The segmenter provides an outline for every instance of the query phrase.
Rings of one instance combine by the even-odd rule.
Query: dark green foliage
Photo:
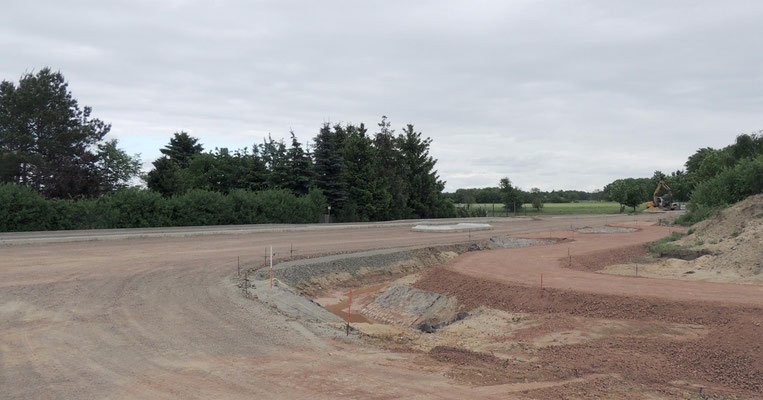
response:
[[[261,147],[261,157],[264,162],[268,172],[266,180],[266,187],[270,189],[276,189],[287,188],[291,182],[291,172],[289,169],[289,162],[285,145],[282,141],[276,142],[268,135],[268,139],[264,141]]]
[[[416,217],[430,218],[436,215],[435,208],[438,198],[444,187],[444,183],[440,180],[434,167],[436,162],[429,154],[429,149],[431,142],[430,138],[421,139],[421,133],[415,132],[413,124],[407,124],[398,139],[401,158],[400,168],[403,181],[408,183],[408,194],[406,209],[407,218]]]
[[[198,141],[198,139],[189,135],[185,131],[175,132],[173,137],[170,140],[169,144],[160,150],[161,153],[174,162],[181,168],[187,168],[192,157],[203,152],[203,146]]]
[[[686,226],[690,226],[696,223],[711,217],[717,214],[721,209],[721,207],[712,207],[701,205],[694,205],[690,211],[676,218],[675,223],[681,225]]]
[[[44,197],[34,190],[27,187],[15,184],[0,184],[0,231],[37,231],[50,229],[51,225],[50,223],[51,207]]]
[[[345,129],[346,136],[342,150],[342,156],[345,166],[345,173],[348,191],[348,197],[342,212],[342,219],[346,221],[368,221],[378,214],[375,195],[381,185],[381,181],[374,168],[374,159],[375,151],[373,147],[371,138],[367,136],[367,130],[362,123],[361,126],[347,125]]]
[[[149,172],[145,178],[148,188],[161,194],[167,197],[184,193],[188,189],[188,184],[186,176],[180,168],[177,163],[166,157],[161,157],[153,162],[154,169]]]
[[[126,188],[129,181],[134,177],[139,175],[141,167],[140,155],[130,156],[125,152],[117,147],[118,139],[113,139],[98,145],[98,160],[97,165],[102,187],[99,191],[101,193],[109,193],[113,191]]]
[[[183,195],[171,198],[169,202],[172,209],[172,220],[174,225],[183,226],[221,225],[233,223],[232,212],[233,207],[231,203],[230,198],[221,193],[197,189],[192,189]]]
[[[130,188],[112,193],[98,200],[99,218],[99,223],[106,227],[130,227],[135,228],[165,226],[170,225],[171,218],[169,204],[159,193],[153,191]]]
[[[535,211],[539,211],[543,208],[545,199],[542,193],[539,188],[532,188],[531,191],[531,198],[532,206],[537,210]]]
[[[149,172],[143,177],[150,191],[128,188],[128,184],[140,171],[139,155],[131,156],[119,148],[117,139],[103,141],[111,126],[91,116],[90,107],[81,108],[72,96],[62,75],[47,68],[37,73],[24,75],[17,86],[4,80],[0,85],[0,183],[16,184],[3,188],[3,230],[66,229],[284,222],[317,222],[329,205],[338,221],[366,221],[404,218],[456,216],[453,202],[442,195],[444,184],[438,177],[434,160],[429,154],[431,139],[425,138],[409,124],[396,136],[385,116],[379,124],[379,132],[370,137],[364,125],[324,124],[315,139],[313,154],[299,142],[292,131],[291,147],[270,137],[253,147],[230,151],[226,147],[205,152],[199,140],[182,131],[174,133]]]
[[[713,177],[698,184],[691,197],[690,211],[698,211],[698,207],[718,207],[732,204],[754,194],[763,193],[763,155],[753,158],[744,158],[732,168],[726,168]]]
[[[628,178],[626,179],[618,179],[604,187],[604,191],[606,195],[610,200],[615,201],[621,204],[621,212],[626,207],[632,207],[635,212],[637,206],[652,199],[652,195],[656,186],[652,184],[652,179],[640,178]]]
[[[260,144],[254,146],[251,153],[246,148],[232,152],[224,148],[200,153],[201,145],[184,133],[177,133],[163,152],[167,155],[154,162],[154,169],[145,176],[149,188],[167,197],[183,195],[187,190],[198,189],[226,194],[239,190],[288,190],[297,195],[309,194],[313,188],[320,189],[331,207],[335,221],[370,221],[403,218],[455,216],[453,201],[446,201],[441,193],[444,185],[439,179],[434,168],[436,161],[428,154],[432,139],[424,138],[410,124],[397,137],[384,116],[379,132],[371,139],[364,124],[356,125],[324,124],[315,138],[313,155],[305,150],[292,131],[290,147],[269,137]],[[239,208],[242,215],[251,215],[252,210]],[[234,197],[238,199],[249,196],[237,192]]]
[[[464,189],[459,189],[452,193],[442,193],[445,197],[451,200],[455,203],[465,204],[469,203],[468,199],[472,199],[471,203],[484,204],[502,203],[500,187],[486,187],[488,188]],[[553,190],[551,191],[540,191],[545,203],[569,203],[588,200],[601,200],[599,192],[589,192],[570,190]]]
[[[167,198],[154,191],[134,188],[123,189],[100,198],[77,200],[45,199],[42,195],[30,188],[15,184],[0,184],[0,231],[20,231],[113,228],[133,228],[167,226],[267,223],[317,223],[326,208],[326,201],[319,190],[312,190],[305,196],[296,196],[288,190],[267,190],[254,192],[237,189],[227,195],[217,192],[194,189],[182,195]]]
[[[397,146],[397,142],[391,125],[386,116],[382,116],[382,120],[378,125],[380,130],[375,135],[373,140],[376,156],[374,167],[379,177],[379,195],[375,196],[376,220],[382,220],[399,219],[404,217],[407,200],[405,184],[402,179],[399,162],[400,155]]]
[[[508,177],[500,179],[499,186],[502,195],[501,199],[505,209],[511,212],[515,212],[521,209],[525,200],[525,196],[519,188],[513,186]]]
[[[290,189],[294,194],[301,195],[306,194],[315,186],[314,179],[314,172],[312,162],[308,154],[303,150],[302,145],[297,139],[293,131],[291,131],[291,146],[288,150],[286,156],[287,160],[288,172],[286,179],[286,188]]]
[[[347,198],[346,168],[342,154],[342,148],[344,136],[344,131],[338,124],[332,129],[327,122],[323,125],[315,139],[314,161],[316,176],[316,186],[323,191],[324,195],[327,199],[328,203],[333,209],[338,210],[342,208]]]
[[[134,166],[140,162],[117,149],[115,141],[102,143],[105,136],[110,130],[110,125],[91,116],[91,107],[80,108],[76,99],[74,99],[62,74],[43,67],[37,74],[28,73],[21,77],[18,85],[3,80],[0,86],[0,182],[15,183],[31,187],[49,198],[68,198],[97,195],[119,188],[136,175],[137,171]]]

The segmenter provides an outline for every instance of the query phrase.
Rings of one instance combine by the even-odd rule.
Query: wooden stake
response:
[[[351,288],[349,293],[348,312],[347,321],[348,323],[350,322],[351,312],[352,292],[352,289]]]

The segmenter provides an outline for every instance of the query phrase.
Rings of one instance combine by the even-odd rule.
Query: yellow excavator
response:
[[[645,203],[646,209],[653,208],[657,208],[665,210],[674,210],[678,208],[678,203],[672,202],[669,200],[673,197],[671,188],[662,180],[661,180],[658,185],[653,194],[653,201]],[[658,197],[658,194],[661,188],[667,189],[667,193],[661,197]]]

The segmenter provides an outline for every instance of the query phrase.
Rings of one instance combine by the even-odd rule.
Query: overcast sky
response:
[[[408,122],[433,140],[431,151],[447,190],[495,185],[505,175],[522,188],[597,190],[616,178],[650,176],[656,168],[666,173],[681,168],[687,157],[700,147],[721,147],[732,142],[737,134],[763,130],[763,2],[637,1],[366,1],[30,1],[2,1],[0,79],[16,81],[23,73],[49,66],[64,73],[79,104],[92,106],[96,117],[113,124],[112,134],[129,153],[141,153],[147,168],[175,131],[184,130],[201,139],[206,148],[250,146],[268,134],[285,139],[292,128],[303,143],[312,139],[323,122],[364,122],[374,130],[382,114],[387,116],[398,131]]]

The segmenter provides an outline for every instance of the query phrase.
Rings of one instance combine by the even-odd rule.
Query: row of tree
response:
[[[574,190],[561,190],[543,191],[537,188],[534,188],[529,192],[519,189],[526,203],[537,197],[542,199],[544,203],[571,203],[581,201],[602,200],[602,195],[600,191],[589,192]],[[503,203],[503,195],[499,186],[494,187],[459,189],[451,193],[443,193],[444,197],[458,204],[463,204],[467,206],[474,204],[496,204]]]
[[[452,204],[441,195],[444,185],[434,169],[436,161],[429,154],[431,139],[425,138],[409,124],[396,136],[386,117],[382,117],[377,134],[370,135],[364,124],[324,124],[315,138],[312,148],[304,148],[292,131],[290,146],[269,137],[262,143],[232,152],[225,148],[205,152],[198,140],[183,132],[176,133],[161,151],[164,155],[153,163],[154,168],[145,176],[148,188],[167,196],[179,195],[191,189],[200,189],[227,193],[235,189],[254,190],[288,190],[297,195],[304,195],[314,188],[320,189],[325,196],[333,214],[341,221],[367,221],[412,218],[424,218],[453,216],[455,212]]]
[[[153,162],[152,171],[140,176],[140,155],[131,156],[118,147],[118,141],[105,139],[111,128],[109,124],[92,117],[91,107],[80,107],[61,73],[45,68],[36,73],[24,74],[17,84],[7,81],[0,82],[0,183],[8,183],[32,189],[46,198],[79,201],[104,197],[123,190],[140,179],[144,180],[149,190],[168,199],[178,198],[194,190],[228,195],[236,191],[285,191],[297,197],[319,194],[327,200],[326,211],[341,221],[364,221],[455,216],[455,206],[441,195],[444,185],[435,171],[436,160],[429,155],[431,139],[423,137],[410,123],[397,135],[386,117],[382,117],[376,133],[370,133],[364,124],[322,124],[311,146],[303,146],[292,131],[290,145],[268,138],[250,148],[232,150],[220,147],[207,152],[199,141],[185,132],[177,132],[161,151],[162,157]]]

